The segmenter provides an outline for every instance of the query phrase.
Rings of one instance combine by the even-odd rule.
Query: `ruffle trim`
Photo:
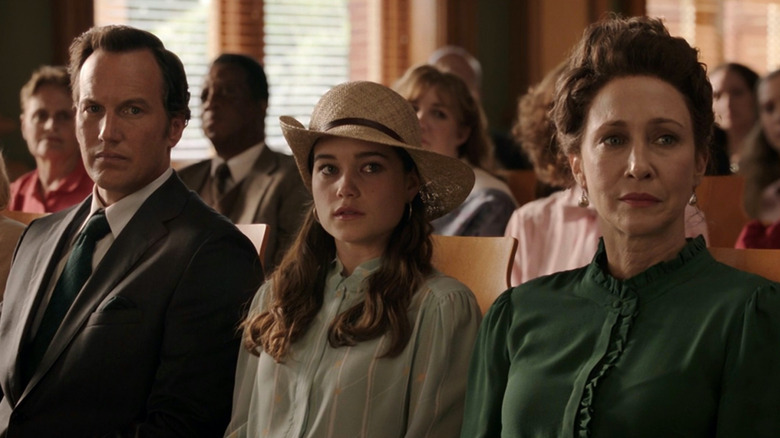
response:
[[[593,417],[593,406],[596,395],[596,389],[600,382],[616,364],[627,345],[629,332],[637,313],[637,306],[639,299],[635,291],[646,288],[656,281],[668,278],[669,274],[678,271],[700,256],[707,257],[706,243],[701,236],[693,239],[688,239],[687,243],[674,259],[656,264],[643,272],[631,278],[624,280],[617,279],[608,274],[607,263],[607,257],[602,239],[599,243],[599,248],[588,270],[589,275],[594,282],[621,299],[616,310],[618,314],[616,323],[611,332],[609,344],[603,357],[598,364],[591,372],[582,394],[576,417],[576,436],[583,438],[590,437]]]
[[[613,329],[613,333],[606,353],[600,363],[591,373],[591,377],[585,386],[583,392],[575,423],[578,427],[577,434],[580,438],[586,438],[591,436],[590,428],[593,415],[593,403],[595,396],[596,388],[601,380],[616,363],[620,356],[621,356],[628,341],[628,335],[634,319],[636,312],[633,312],[627,315],[619,317],[617,327]]]
[[[642,289],[656,281],[665,278],[671,273],[681,269],[692,260],[696,258],[703,253],[707,253],[706,248],[706,242],[702,236],[687,239],[687,243],[673,260],[657,263],[636,276],[623,280],[617,279],[608,274],[607,258],[602,237],[599,241],[599,246],[593,261],[588,268],[588,273],[595,283],[605,288],[616,295],[621,296],[623,290],[627,287],[637,289]]]

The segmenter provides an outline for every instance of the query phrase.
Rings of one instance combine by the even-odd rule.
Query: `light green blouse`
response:
[[[505,292],[490,309],[482,324],[472,359],[462,437],[725,437],[780,437],[780,284],[717,263],[709,254],[702,238],[690,240],[675,260],[658,264],[623,282],[606,274],[606,254],[602,243],[590,266],[537,279]]]
[[[413,331],[409,343],[399,357],[379,358],[386,350],[389,340],[387,336],[348,347],[332,348],[327,339],[328,327],[336,316],[365,298],[364,279],[379,267],[380,259],[361,264],[348,278],[341,277],[342,265],[335,261],[327,278],[323,306],[304,337],[292,345],[291,355],[280,365],[267,355],[253,356],[243,349],[239,355],[233,414],[227,433],[229,437],[364,437],[368,438],[433,437],[457,437],[461,426],[468,362],[481,317],[479,308],[471,292],[456,280],[438,273],[433,275],[414,296],[409,311]],[[250,313],[261,312],[270,289],[266,283],[255,297]]]

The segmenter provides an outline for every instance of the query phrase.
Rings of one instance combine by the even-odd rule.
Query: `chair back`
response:
[[[536,199],[536,191],[537,181],[535,172],[532,170],[506,170],[501,172],[498,174],[504,178],[518,205],[519,206]]]
[[[447,236],[433,235],[434,248],[432,261],[435,268],[443,273],[456,279],[471,289],[475,296],[480,308],[484,314],[499,295],[510,287],[510,279],[511,267],[518,244],[516,239],[512,237],[481,237]]]
[[[264,262],[265,251],[268,240],[268,224],[256,223],[254,224],[236,224],[236,226],[241,232],[247,236],[254,245],[264,269],[265,269]]]
[[[35,219],[51,214],[49,213],[26,212],[24,211],[13,211],[5,209],[5,210],[0,211],[2,215],[27,225]]]
[[[749,219],[744,211],[743,202],[744,178],[738,175],[727,175],[725,176],[704,176],[696,191],[698,202],[698,206],[704,214],[707,225],[709,238],[707,244],[711,247],[734,247],[739,234]]]
[[[730,247],[711,247],[709,250],[712,256],[720,262],[741,270],[762,276],[776,282],[780,282],[780,249],[737,249]]]

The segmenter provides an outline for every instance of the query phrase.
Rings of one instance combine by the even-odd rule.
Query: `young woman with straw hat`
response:
[[[456,159],[446,159],[422,148],[419,123],[411,106],[399,95],[384,86],[369,82],[351,82],[335,87],[323,96],[313,111],[309,130],[292,117],[281,117],[281,128],[292,150],[305,185],[313,194],[314,206],[308,210],[296,240],[269,281],[259,290],[244,325],[245,347],[239,357],[233,414],[228,436],[319,437],[373,437],[456,436],[460,430],[468,359],[481,316],[473,295],[464,285],[435,271],[431,265],[430,219],[443,215],[463,202],[475,180],[470,168]]]

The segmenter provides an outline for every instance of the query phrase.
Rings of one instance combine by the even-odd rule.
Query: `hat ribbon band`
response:
[[[397,133],[387,126],[372,120],[361,118],[343,118],[329,121],[322,129],[322,133],[337,127],[347,125],[355,125],[368,127],[379,131],[400,142],[404,142],[402,138]]]

